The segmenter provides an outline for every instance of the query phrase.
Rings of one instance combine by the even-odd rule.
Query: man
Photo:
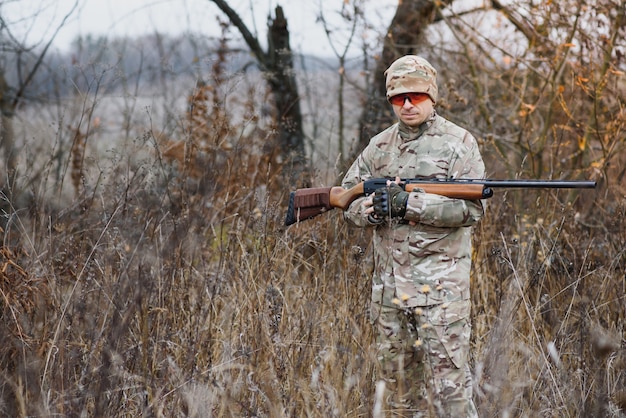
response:
[[[434,109],[438,96],[437,72],[428,61],[418,56],[408,55],[397,60],[385,71],[387,96],[399,121],[374,137],[345,174],[342,186],[348,188],[370,178],[396,178],[387,187],[354,201],[344,215],[348,222],[361,227],[373,227],[374,265],[371,316],[377,330],[377,345],[381,378],[386,382],[388,407],[402,415],[420,417],[476,417],[477,413],[472,398],[472,379],[468,361],[471,325],[470,310],[471,226],[480,220],[484,212],[484,202],[455,199],[419,191],[405,192],[399,183],[401,178],[454,179],[464,178],[473,179],[484,178],[484,165],[475,139],[469,132],[438,115]]]

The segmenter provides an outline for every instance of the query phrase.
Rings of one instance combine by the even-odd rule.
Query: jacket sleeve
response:
[[[410,193],[407,205],[407,209],[404,219],[436,227],[457,227],[470,226],[478,222],[483,217],[486,204],[486,200],[467,200],[451,198],[431,193],[425,193],[419,189]],[[485,167],[475,139],[467,132],[463,142],[467,144],[466,151],[451,162],[449,173],[451,178],[482,179],[485,175]]]
[[[361,182],[373,178],[369,167],[368,158],[370,146],[367,146],[354,162],[344,177],[342,184],[343,188],[348,189],[356,185]],[[354,200],[343,215],[345,220],[352,225],[359,227],[363,227],[374,226],[375,224],[369,221],[368,216],[363,213],[368,208],[363,204],[369,196],[363,196]]]
[[[407,210],[404,219],[436,227],[459,227],[470,226],[478,222],[482,217],[484,213],[484,206],[481,200],[472,201],[468,200],[450,198],[434,194],[412,191],[407,204]]]

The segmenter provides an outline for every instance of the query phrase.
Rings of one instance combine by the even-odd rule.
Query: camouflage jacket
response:
[[[365,196],[355,200],[343,215],[347,221],[359,227],[373,226],[374,272],[372,302],[392,306],[400,301],[403,306],[424,306],[469,299],[471,256],[471,227],[483,217],[485,202],[454,199],[417,190],[410,193],[405,217],[401,220],[392,220],[379,225],[371,224],[363,213]],[[342,187],[349,188],[360,182],[372,178],[393,177],[410,178],[484,178],[484,165],[475,138],[466,130],[435,114],[433,118],[421,125],[419,133],[407,136],[398,122],[372,138],[369,144],[357,158],[343,179]]]

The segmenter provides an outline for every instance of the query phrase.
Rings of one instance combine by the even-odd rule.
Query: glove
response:
[[[406,209],[409,193],[403,190],[400,186],[392,182],[390,186],[377,189],[373,199],[373,203],[374,213],[380,218],[387,216],[394,218],[397,217],[405,217]]]

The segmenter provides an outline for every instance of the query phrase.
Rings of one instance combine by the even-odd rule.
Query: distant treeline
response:
[[[161,86],[180,77],[190,77],[201,79],[211,74],[211,67],[216,62],[218,53],[225,49],[228,57],[226,70],[233,73],[248,71],[259,72],[254,58],[246,48],[222,42],[218,39],[189,34],[174,37],[157,33],[134,38],[117,38],[86,36],[76,38],[68,51],[55,50],[47,53],[42,64],[28,84],[23,95],[27,103],[53,101],[76,94],[85,94],[97,92],[101,94],[138,92],[143,88]],[[0,58],[5,61],[5,76],[10,86],[20,86],[37,61],[38,52],[30,53],[5,51]],[[333,67],[332,60],[309,56],[299,56],[294,61],[297,68],[309,71],[317,71]]]

